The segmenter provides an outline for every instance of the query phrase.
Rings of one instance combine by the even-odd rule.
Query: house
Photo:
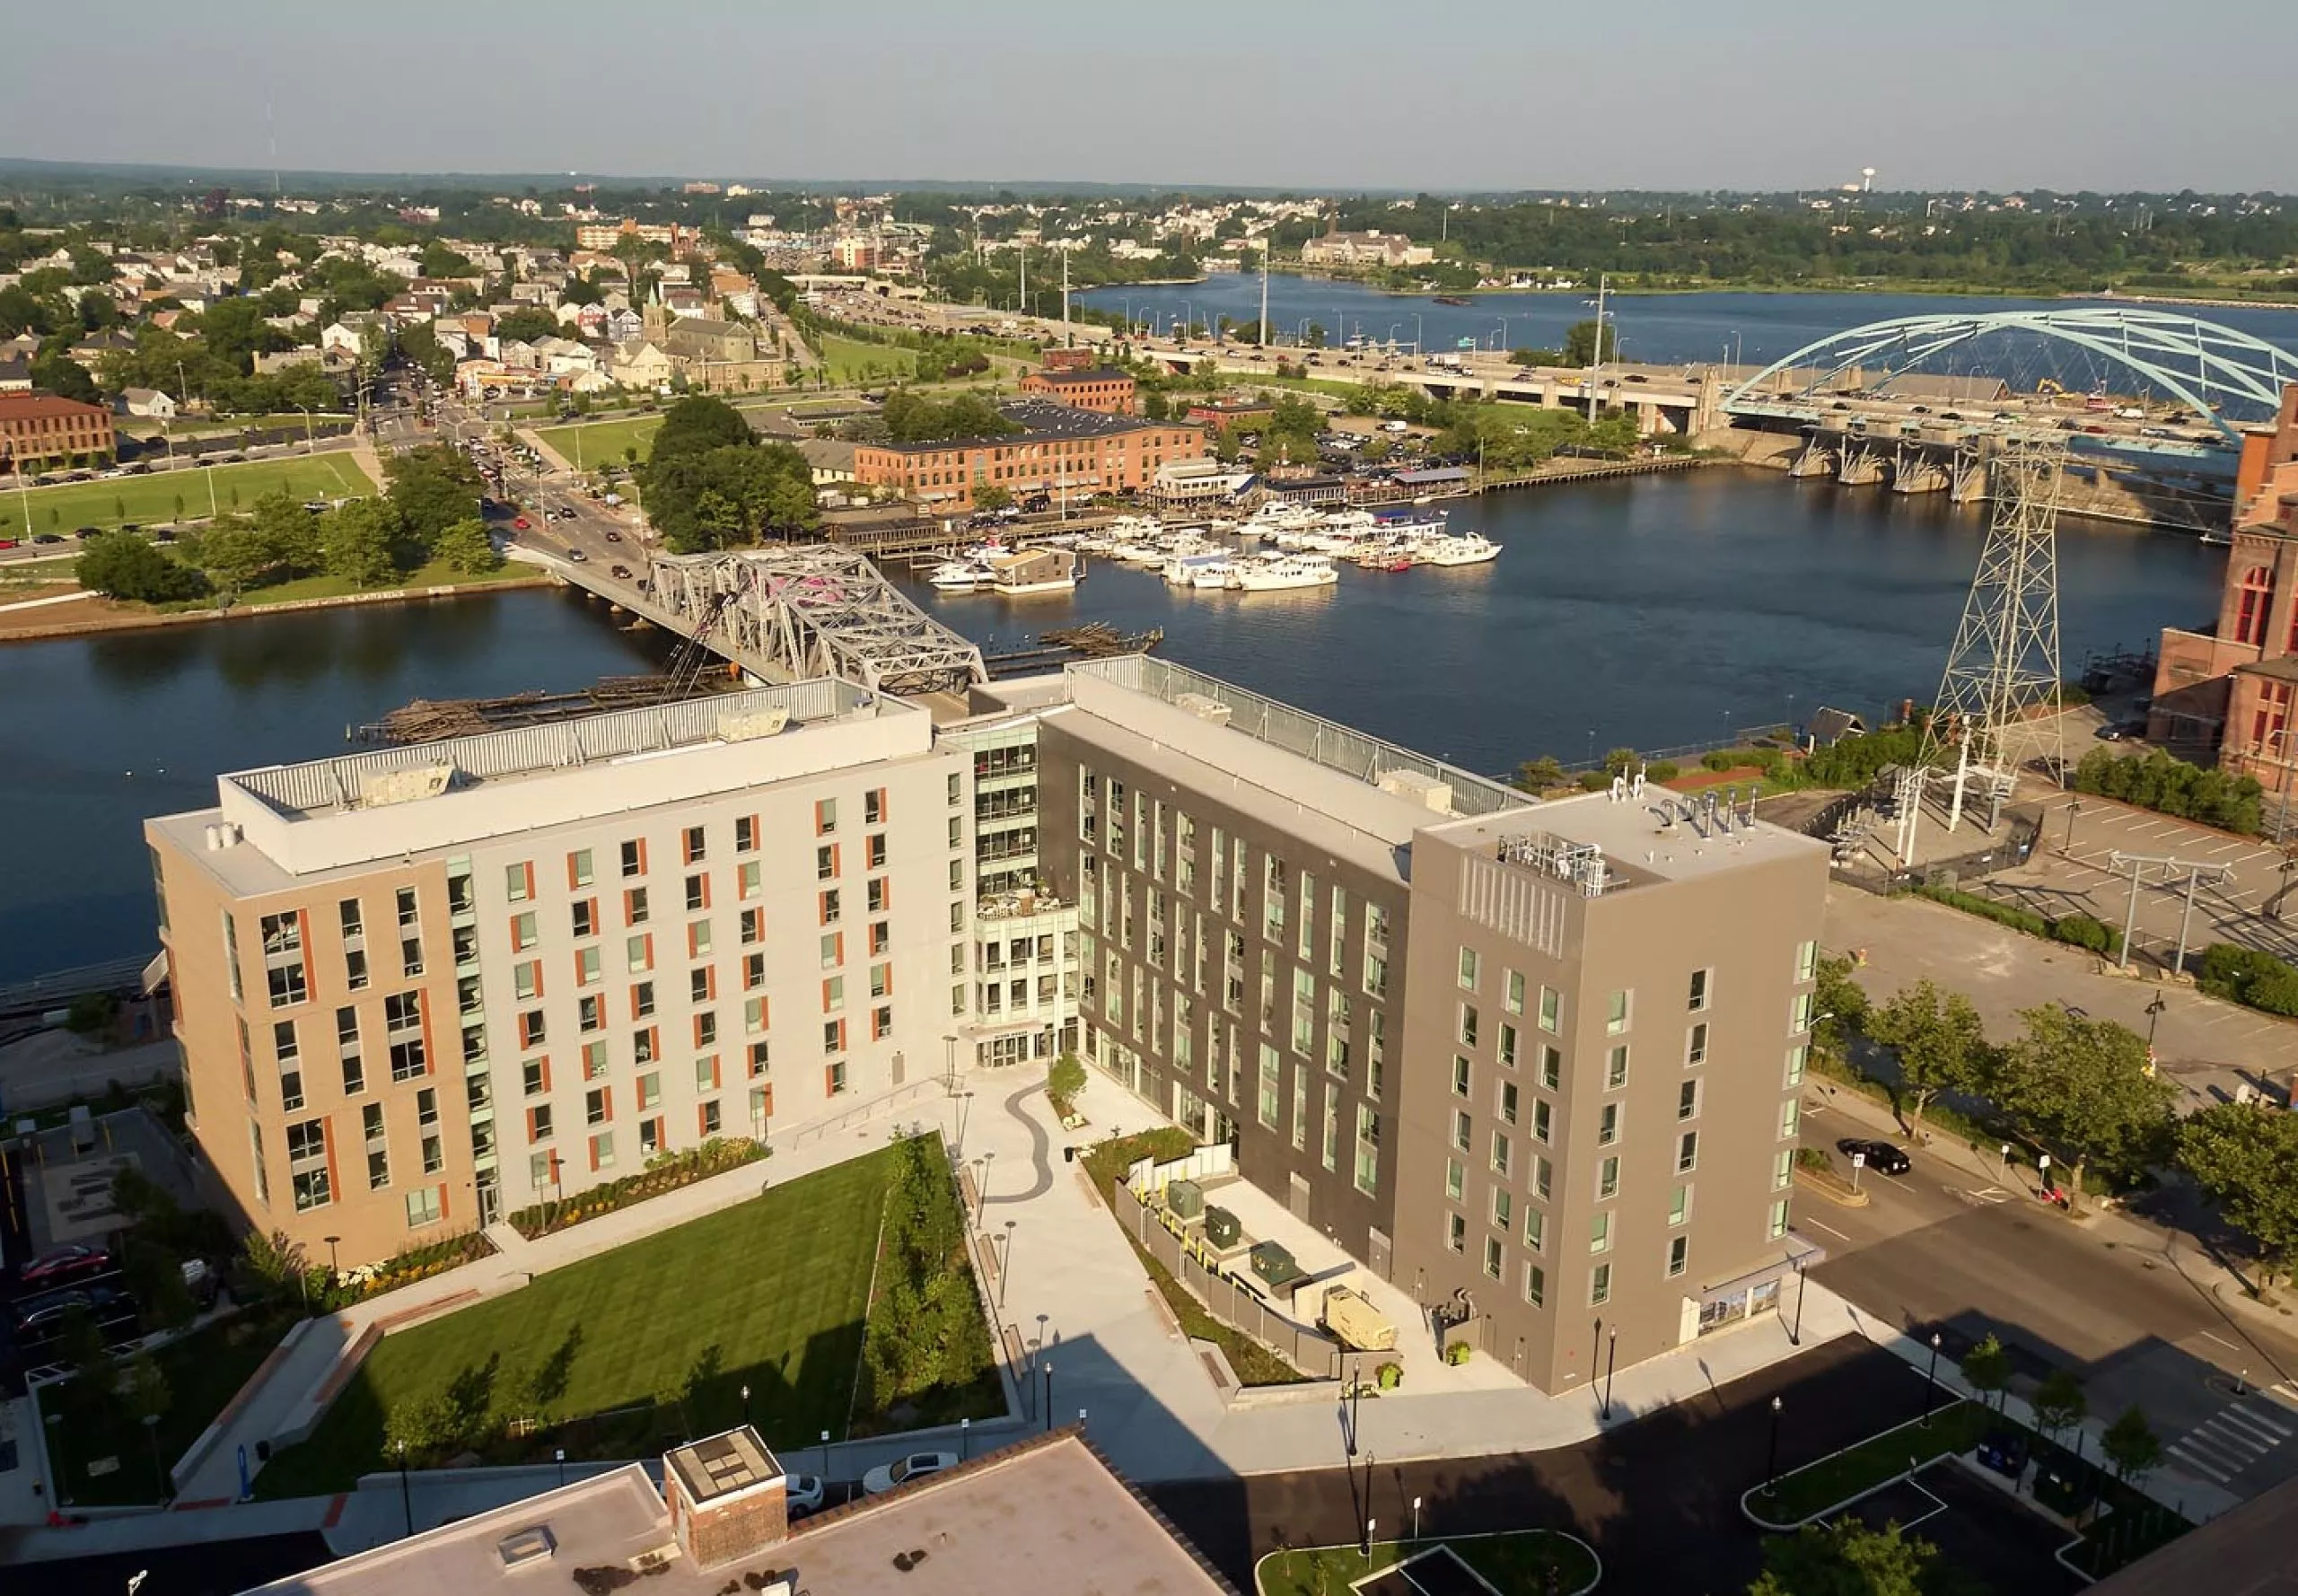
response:
[[[607,308],[600,328],[601,336],[618,345],[640,338],[645,331],[644,316],[625,303],[618,305],[612,303],[618,295],[609,295]]]
[[[11,354],[0,358],[0,393],[17,392],[29,392],[32,386],[30,358],[22,354]]]
[[[1829,747],[1849,737],[1865,734],[1870,729],[1862,717],[1854,713],[1822,705],[1813,711],[1802,732],[1812,747]]]
[[[741,324],[696,317],[683,317],[671,322],[663,337],[670,354],[680,358],[707,362],[750,361],[758,358],[757,338],[752,329]]]
[[[1434,261],[1434,252],[1432,247],[1413,244],[1408,236],[1374,229],[1363,232],[1329,231],[1325,235],[1304,241],[1302,250],[1302,265],[1378,266],[1399,267],[1423,265]]]
[[[655,344],[645,339],[634,339],[618,346],[610,373],[625,387],[652,389],[661,388],[670,383],[677,369],[670,355]]]
[[[1021,392],[1043,396],[1068,406],[1113,414],[1131,414],[1135,407],[1136,381],[1130,374],[1110,366],[1082,369],[1048,369],[1025,374],[1019,385]]]
[[[797,442],[796,446],[808,463],[813,483],[818,488],[855,482],[855,447],[852,443],[826,438],[807,438]]]
[[[131,386],[123,390],[118,402],[120,413],[135,417],[171,420],[177,415],[178,405],[165,391]]]
[[[40,391],[0,393],[0,470],[41,468],[45,464],[108,461],[115,455],[116,437],[112,414],[105,408]]]

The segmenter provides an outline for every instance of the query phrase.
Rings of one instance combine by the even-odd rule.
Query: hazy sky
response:
[[[2298,106],[2285,78],[2298,48],[2298,0],[1664,0],[1560,4],[1549,0],[1155,0],[1117,7],[1093,0],[620,1],[401,0],[382,4],[246,0],[13,7],[0,103],[0,155],[265,167],[268,100],[282,166],[290,170],[547,171],[732,178],[1018,180],[1304,187],[1780,189],[1840,183],[1871,164],[1888,188],[2298,189]]]

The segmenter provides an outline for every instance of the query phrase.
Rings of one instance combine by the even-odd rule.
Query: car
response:
[[[604,533],[605,540],[611,542],[618,542],[622,540],[620,532],[609,528]]]
[[[34,545],[51,545],[60,543],[65,540],[59,533],[42,533],[34,536],[31,540]]]
[[[108,1273],[113,1267],[113,1260],[107,1250],[87,1243],[71,1243],[50,1248],[23,1266],[19,1281],[27,1291],[45,1289]]]
[[[873,1495],[886,1493],[911,1482],[956,1467],[960,1461],[956,1454],[944,1451],[921,1451],[909,1454],[889,1465],[881,1466],[866,1472],[862,1482],[865,1494]]]
[[[66,1317],[76,1310],[94,1313],[97,1300],[88,1291],[66,1289],[18,1301],[12,1307],[11,1318],[15,1336],[20,1345],[46,1341],[57,1331]]]
[[[627,580],[632,575],[632,571],[627,566],[618,563],[610,566],[610,574],[615,579]]]
[[[1889,1142],[1868,1138],[1845,1138],[1838,1143],[1838,1150],[1847,1156],[1859,1158],[1865,1166],[1890,1175],[1903,1175],[1911,1169],[1911,1161],[1903,1149]]]
[[[823,1478],[818,1475],[794,1473],[787,1476],[785,1485],[785,1504],[789,1515],[793,1518],[820,1510],[824,1503],[825,1492]]]
[[[567,552],[567,559],[574,563],[583,563],[587,561],[587,556],[580,548],[571,548]]]
[[[2125,734],[2120,725],[2110,723],[2099,727],[2093,733],[2095,739],[2103,741],[2118,741],[2122,740]]]
[[[75,529],[71,536],[83,540],[98,534],[101,529],[92,525],[85,525]]]
[[[525,516],[522,515],[514,518],[513,524],[515,529],[521,531],[530,530],[531,523]]]

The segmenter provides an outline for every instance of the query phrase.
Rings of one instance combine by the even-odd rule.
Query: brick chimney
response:
[[[677,1544],[697,1569],[710,1570],[748,1557],[782,1543],[788,1536],[787,1480],[780,1465],[750,1426],[745,1425],[673,1449],[664,1455],[664,1493]]]

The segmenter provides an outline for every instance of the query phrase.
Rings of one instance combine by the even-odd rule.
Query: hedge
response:
[[[767,1147],[745,1138],[713,1139],[690,1151],[656,1156],[643,1172],[575,1192],[562,1200],[524,1208],[509,1215],[506,1221],[528,1241],[767,1156]]]
[[[2079,947],[2109,957],[2120,957],[2122,938],[2119,931],[2088,915],[2077,913],[2053,919],[2030,909],[1951,888],[1923,884],[1911,889],[1917,895],[1978,916],[1986,918],[2028,934]]]
[[[2220,942],[2207,947],[2196,968],[2197,985],[2206,993],[2278,1015],[2298,1016],[2298,969],[2269,953]]]

